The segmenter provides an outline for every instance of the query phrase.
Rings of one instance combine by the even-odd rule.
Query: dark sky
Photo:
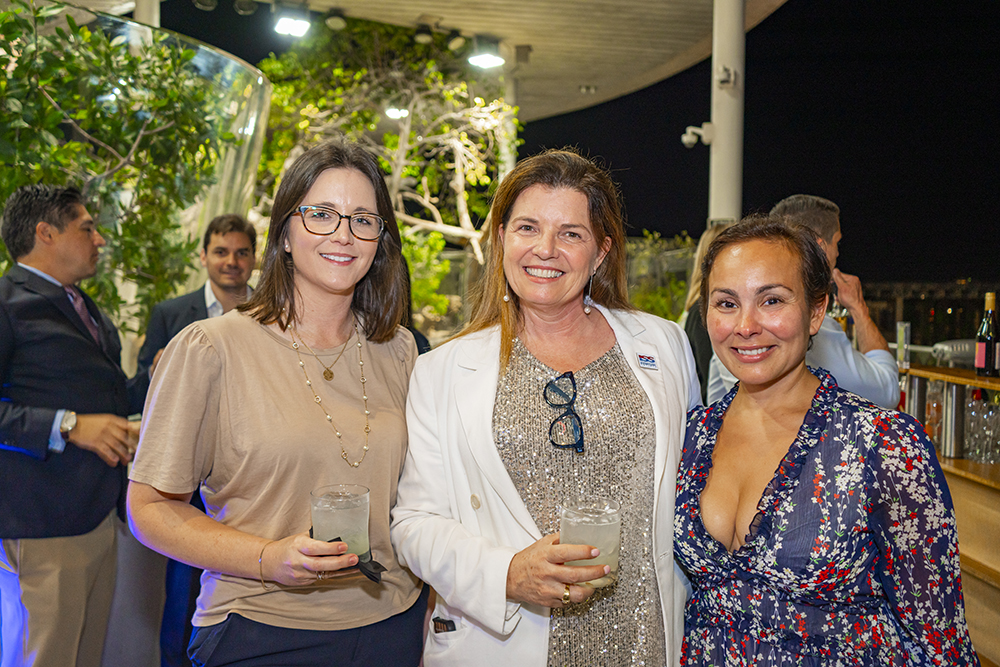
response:
[[[997,280],[1000,227],[1000,0],[790,0],[747,34],[744,188],[744,212],[767,211],[780,198],[798,191],[825,196],[842,207],[841,268],[869,280]],[[670,235],[686,230],[695,237],[704,229],[708,197],[708,146],[685,149],[679,140],[684,128],[710,119],[710,62],[706,61],[649,88],[589,109],[525,125],[520,153],[527,156],[544,148],[572,145],[604,160],[621,184],[632,234],[645,227]],[[288,43],[271,30],[271,16],[265,4],[252,17],[238,17],[227,0],[209,14],[197,9],[187,0],[168,0],[161,5],[161,26],[204,40],[254,63]]]
[[[798,192],[825,196],[840,205],[843,235],[839,267],[866,280],[948,280],[963,277],[997,281],[1000,226],[1000,3],[995,0],[910,0],[891,2],[864,0],[790,0],[746,36],[744,212],[765,212],[782,197]],[[710,62],[706,62],[639,92],[590,109],[526,125],[522,155],[569,143],[605,159],[621,184],[631,225],[673,234],[685,230],[695,236],[704,229],[708,197],[708,147],[684,148],[679,139],[685,127],[710,119]]]

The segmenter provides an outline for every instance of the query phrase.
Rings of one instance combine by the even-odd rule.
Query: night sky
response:
[[[747,34],[744,176],[744,212],[764,212],[785,195],[801,192],[825,196],[841,206],[843,235],[839,266],[867,281],[980,279],[999,280],[997,238],[1000,233],[1000,3],[996,0],[837,0],[791,0]],[[547,147],[574,146],[604,161],[622,187],[632,235],[645,227],[670,236],[685,230],[695,237],[704,229],[708,197],[708,146],[685,149],[679,140],[684,128],[710,119],[710,61],[706,61],[656,85],[596,107],[527,124],[522,133],[522,157]],[[187,0],[168,0],[161,5],[161,26],[201,39],[254,63],[288,43],[271,30],[271,16],[265,4],[251,17],[238,17],[227,0],[209,14],[197,9]]]

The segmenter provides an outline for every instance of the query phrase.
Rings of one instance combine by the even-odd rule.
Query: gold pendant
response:
[[[323,372],[323,376],[326,381],[332,381],[334,377],[334,373],[329,369],[325,369]]]

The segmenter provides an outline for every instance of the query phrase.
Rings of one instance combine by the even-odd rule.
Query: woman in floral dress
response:
[[[829,372],[805,366],[805,353],[824,316],[830,272],[826,258],[809,231],[772,218],[750,218],[726,231],[713,243],[703,263],[702,311],[717,356],[740,381],[719,403],[691,411],[677,485],[674,554],[695,589],[686,607],[682,665],[828,666],[841,665],[917,666],[979,664],[968,634],[961,588],[957,537],[951,499],[932,446],[920,424],[906,414],[886,410],[840,388]]]

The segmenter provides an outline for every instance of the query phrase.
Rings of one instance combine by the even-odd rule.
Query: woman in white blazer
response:
[[[501,183],[494,197],[488,231],[488,262],[473,299],[473,315],[463,334],[419,359],[412,375],[407,411],[409,446],[392,519],[391,535],[399,560],[439,594],[424,652],[424,665],[511,665],[516,666],[620,664],[676,665],[680,649],[685,583],[673,564],[672,527],[676,472],[687,410],[699,402],[699,388],[687,339],[676,324],[633,310],[627,299],[624,228],[616,188],[605,171],[572,151],[551,151],[522,161]],[[582,584],[607,574],[606,565],[568,566],[565,562],[596,557],[593,546],[558,543],[558,507],[562,499],[576,493],[609,495],[622,503],[622,542],[618,584],[598,590]]]

